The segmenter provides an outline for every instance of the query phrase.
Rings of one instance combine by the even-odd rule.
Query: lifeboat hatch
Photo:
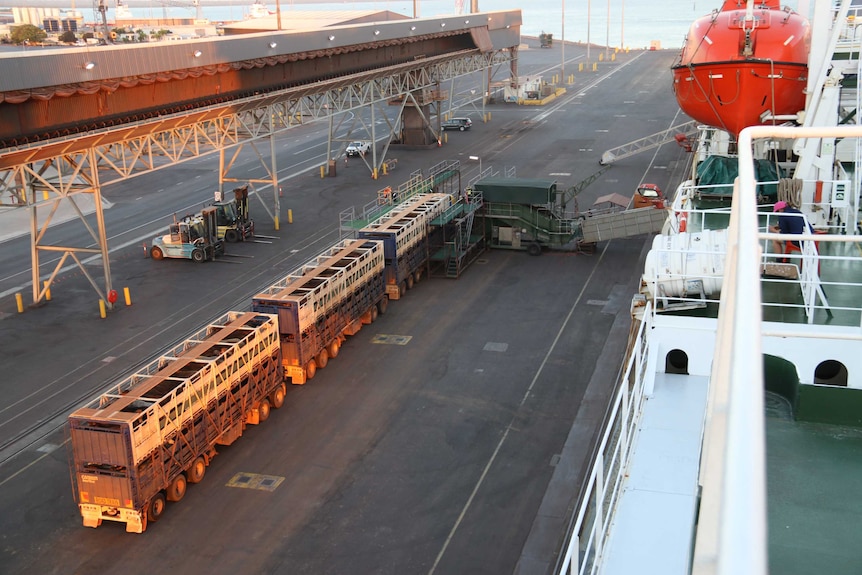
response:
[[[688,375],[688,357],[686,353],[679,349],[673,349],[666,355],[665,364],[665,373],[672,374],[677,374]]]

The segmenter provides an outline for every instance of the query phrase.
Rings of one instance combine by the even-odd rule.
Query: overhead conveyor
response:
[[[0,75],[8,79],[0,96],[0,137],[0,206],[30,209],[34,223],[38,214],[69,204],[90,234],[85,246],[45,244],[50,217],[43,226],[34,225],[31,238],[33,303],[42,301],[65,263],[70,257],[84,273],[101,299],[109,302],[112,284],[101,198],[101,187],[216,152],[220,153],[219,184],[241,181],[279,189],[274,137],[296,126],[395,100],[415,100],[415,94],[430,93],[452,78],[507,65],[515,76],[522,14],[518,10],[472,14],[470,20],[453,16],[335,27],[321,30],[213,38],[155,45],[107,46],[88,54],[85,66],[79,50],[59,50],[0,60]],[[264,178],[238,178],[231,170],[242,148],[250,145],[265,169]],[[89,225],[74,200],[80,194],[91,194],[97,213],[96,230]],[[40,271],[40,254],[46,251],[63,252],[58,265],[46,275]],[[90,275],[80,254],[99,259],[104,285]],[[271,215],[278,230],[279,193],[273,193]],[[373,173],[383,165],[388,142],[382,155],[374,155],[370,167]],[[161,93],[154,109],[152,98],[135,98],[136,93]],[[333,158],[333,139],[330,133],[326,161]],[[312,62],[325,58],[325,70]],[[151,108],[134,109],[144,100]],[[105,105],[123,105],[106,111]],[[23,124],[6,122],[7,116]],[[271,150],[259,149],[268,142]]]

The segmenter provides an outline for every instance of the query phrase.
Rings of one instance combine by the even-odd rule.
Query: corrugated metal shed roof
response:
[[[96,90],[104,81],[189,70],[199,71],[238,62],[260,64],[267,58],[284,58],[290,55],[312,53],[319,50],[372,49],[375,42],[409,42],[417,38],[431,38],[451,34],[470,33],[473,28],[488,28],[491,46],[495,49],[516,46],[520,39],[521,11],[514,10],[457,16],[411,19],[389,11],[347,11],[335,13],[356,18],[366,17],[375,19],[368,23],[345,24],[343,17],[320,34],[321,21],[317,19],[308,28],[276,31],[257,31],[249,29],[222,37],[211,37],[187,40],[61,48],[47,50],[0,53],[0,93],[35,90],[56,86],[93,86]],[[284,14],[299,14],[291,11],[282,14],[282,25],[289,23]],[[327,13],[307,10],[317,18]],[[375,20],[390,17],[394,20]]]
[[[389,21],[406,20],[411,18],[407,16],[386,10],[350,10],[334,11],[304,10],[298,11],[290,10],[281,12],[281,30],[287,31],[296,30],[314,30],[336,26]],[[277,15],[271,14],[267,16],[228,23],[222,27],[226,34],[266,31],[276,31],[278,28]]]

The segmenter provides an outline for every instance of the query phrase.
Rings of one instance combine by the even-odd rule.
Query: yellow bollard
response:
[[[372,172],[372,178],[375,180],[379,179],[378,178],[378,169],[376,168],[374,168]]]
[[[124,287],[124,292],[125,302],[126,306],[130,306],[132,302],[131,303],[130,291],[128,287]]]
[[[584,63],[580,63],[579,62],[578,71],[583,71],[584,69]]]
[[[325,166],[322,165],[320,168],[320,176],[322,179],[325,178]]]
[[[46,280],[42,283],[45,288],[45,297],[46,301],[50,301],[51,299],[51,292],[49,286],[49,282],[50,281]]]
[[[288,217],[288,223],[292,225],[293,221],[292,209],[288,209],[288,213],[287,211]]]
[[[106,304],[104,300],[100,298],[99,302],[100,316],[103,319],[107,318],[106,317]]]
[[[275,215],[274,220],[274,228],[277,232],[280,228],[279,223],[279,219],[278,215]]]
[[[23,298],[21,293],[16,293],[15,296],[17,307],[18,312],[19,314],[24,312],[23,299]]]
[[[592,70],[593,72],[597,71],[597,63],[593,63]]]
[[[382,172],[384,176],[389,174],[388,173],[387,168],[387,164],[384,162],[382,165]]]
[[[613,53],[611,56],[611,60],[614,61],[616,60],[616,53]]]

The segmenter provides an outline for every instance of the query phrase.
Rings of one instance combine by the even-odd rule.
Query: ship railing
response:
[[[739,174],[729,227],[726,284],[722,291],[722,309],[718,319],[715,351],[710,379],[710,394],[699,480],[702,486],[692,564],[692,573],[747,573],[758,575],[767,574],[766,488],[763,351],[762,289],[761,278],[762,266],[760,241],[770,239],[772,234],[760,232],[753,163],[753,142],[758,139],[855,138],[862,137],[862,126],[792,128],[771,126],[745,128],[739,136]],[[798,239],[813,241],[817,239],[814,234],[805,234]]]
[[[854,46],[858,49],[862,35],[862,6],[849,6],[844,13],[839,6],[834,7],[835,19],[843,18],[845,23],[836,46],[838,48],[845,48],[850,46]]]
[[[592,464],[586,484],[582,490],[581,503],[572,517],[565,546],[557,562],[556,572],[560,575],[581,575],[598,573],[601,564],[600,559],[610,531],[610,522],[623,485],[632,443],[636,435],[644,398],[650,352],[648,335],[652,322],[651,304],[647,301],[642,321],[638,327],[623,374],[611,404],[608,418]]]
[[[761,259],[764,274],[761,280],[762,289],[774,292],[787,291],[789,285],[802,295],[803,303],[790,302],[783,298],[773,301],[768,297],[763,298],[764,317],[770,317],[770,311],[779,310],[786,311],[802,308],[807,324],[826,325],[862,326],[862,301],[844,297],[829,300],[829,294],[862,293],[862,282],[858,281],[859,274],[848,274],[847,270],[862,268],[862,237],[839,234],[789,234],[771,233],[766,229],[760,229],[758,237],[763,255]],[[793,241],[800,243],[799,250],[784,254],[768,253],[774,240],[783,244]],[[780,273],[781,267],[787,270],[787,265],[795,268],[788,278]],[[769,266],[775,266],[777,260],[784,260],[782,266],[771,270]],[[784,322],[792,321],[785,312]]]
[[[829,294],[861,293],[862,289],[858,274],[847,274],[845,270],[861,268],[860,255],[862,237],[837,234],[783,234],[770,232],[769,227],[775,224],[777,214],[757,212],[758,254],[760,266],[760,286],[764,293],[761,315],[766,318],[781,316],[781,322],[826,325],[859,326],[862,321],[862,302],[843,297],[830,301]],[[692,254],[683,242],[679,246],[654,248],[654,261],[671,262],[655,269],[653,277],[646,280],[646,294],[650,301],[652,314],[711,306],[713,318],[718,312],[719,296],[727,287],[729,240],[727,248],[712,251],[704,249],[695,254],[705,263],[692,265]],[[778,241],[782,246],[791,241],[799,242],[799,251],[776,253],[772,241]],[[716,210],[700,211],[692,210],[688,221],[712,218],[715,222]]]

